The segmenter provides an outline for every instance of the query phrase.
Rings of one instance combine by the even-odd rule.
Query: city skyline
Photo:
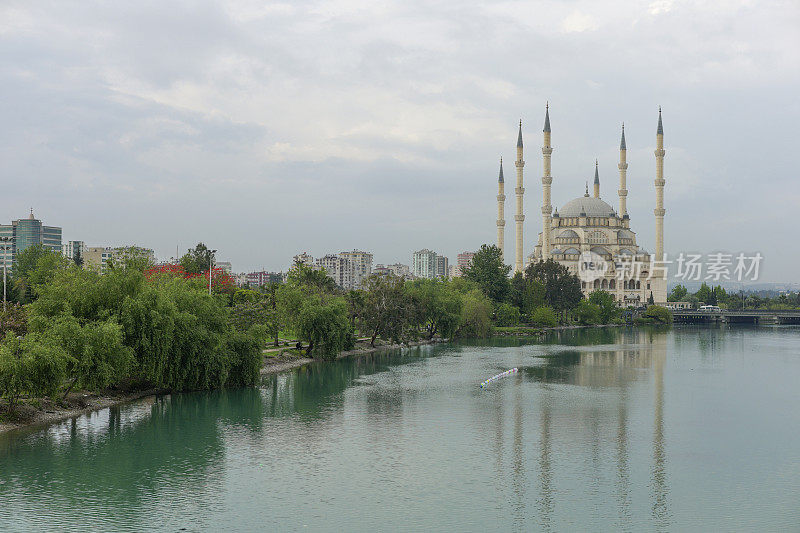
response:
[[[789,3],[766,6],[725,2],[696,4],[660,1],[642,5],[580,2],[467,6],[387,3],[364,6],[345,3],[198,5],[194,7],[46,6],[12,1],[0,8],[0,46],[10,60],[0,72],[6,127],[2,130],[5,188],[1,204],[8,220],[24,218],[32,205],[39,219],[64,227],[64,239],[116,246],[134,243],[154,249],[160,258],[184,252],[202,240],[241,271],[286,269],[286,259],[304,248],[330,252],[357,248],[371,251],[380,263],[409,263],[412,251],[428,247],[454,259],[459,252],[495,242],[497,163],[500,156],[513,165],[518,120],[527,139],[538,138],[543,105],[548,99],[554,127],[552,204],[559,205],[582,193],[597,158],[605,196],[613,195],[620,124],[625,122],[628,151],[628,208],[643,248],[653,252],[653,115],[661,104],[670,144],[667,160],[665,252],[761,252],[764,257],[761,281],[798,282],[790,221],[800,200],[792,156],[800,72],[800,8]],[[524,256],[532,253],[542,222],[532,196],[525,205]],[[541,153],[527,155],[528,189],[541,178]]]

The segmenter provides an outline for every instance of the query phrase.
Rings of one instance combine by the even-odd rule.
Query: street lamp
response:
[[[7,269],[6,254],[9,247],[9,242],[13,240],[11,237],[3,236],[5,237],[0,237],[0,242],[3,242],[0,246],[3,250],[3,312],[6,312],[7,301],[6,294],[7,273]]]
[[[212,265],[214,257],[214,254],[218,251],[216,250],[210,250],[209,259],[209,295],[213,294],[212,293]]]

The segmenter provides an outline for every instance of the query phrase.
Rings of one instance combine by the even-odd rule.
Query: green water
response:
[[[0,435],[0,531],[313,531],[670,530],[800,530],[800,328],[773,328],[677,329],[667,332],[615,329],[559,332],[538,344],[517,338],[412,349],[306,367],[267,379],[261,389],[167,396],[105,410],[42,429]],[[521,372],[480,389],[479,382],[513,366]]]

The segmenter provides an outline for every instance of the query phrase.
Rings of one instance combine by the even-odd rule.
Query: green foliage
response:
[[[57,252],[40,244],[28,247],[17,256],[13,274],[7,284],[13,287],[11,298],[23,304],[33,301],[37,298],[40,286],[49,282],[58,272],[69,267],[70,261]]]
[[[521,272],[517,272],[511,280],[511,303],[521,310],[522,314],[530,316],[536,308],[545,305],[545,289],[542,283],[533,279],[525,278]]]
[[[541,283],[544,288],[544,299],[546,304],[556,310],[574,309],[583,298],[579,281],[576,275],[570,273],[567,268],[551,259],[530,264],[525,271],[525,278],[534,281]]]
[[[423,327],[429,340],[438,333],[444,338],[452,337],[459,325],[462,316],[463,296],[453,290],[448,282],[436,280],[423,280],[413,281],[409,287],[409,292],[414,301],[414,321]],[[467,294],[475,294],[474,290]],[[488,315],[491,316],[491,308]]]
[[[224,305],[226,298],[208,295],[205,282],[166,276],[154,277],[149,283],[138,269],[111,269],[106,273],[71,268],[60,272],[43,289],[40,296],[30,307],[30,330],[53,339],[76,361],[70,367],[70,379],[86,388],[101,388],[130,378],[149,386],[175,390],[193,390],[217,388],[250,380],[255,383],[249,370],[253,364],[260,364],[260,355],[247,352],[234,354],[229,348],[246,345],[231,340],[244,332],[235,332],[230,323],[229,311]],[[247,369],[247,376],[236,375],[237,369]]]
[[[518,307],[505,302],[498,305],[495,311],[495,325],[505,327],[515,326],[519,324],[520,320],[520,311]]]
[[[617,304],[616,300],[612,294],[603,290],[594,290],[589,296],[588,301],[599,307],[599,323],[606,324],[618,323],[621,314],[621,310]]]
[[[601,311],[600,306],[589,302],[588,300],[581,300],[574,312],[574,316],[577,322],[582,325],[593,325],[601,323]]]
[[[688,289],[683,285],[679,284],[674,287],[670,293],[668,297],[668,302],[675,302],[684,301],[688,294]]]
[[[695,297],[704,304],[709,305],[716,305],[716,299],[712,290],[707,284],[708,283],[703,282],[699,290],[695,293]]]
[[[289,271],[287,275],[287,284],[295,286],[300,288],[306,292],[319,295],[332,294],[337,292],[337,287],[332,278],[328,276],[325,270],[320,270],[314,269],[302,263],[296,263]]]
[[[203,272],[208,272],[213,262],[215,254],[202,242],[197,244],[194,249],[189,249],[185,255],[181,257],[179,263],[187,274],[199,274]]]
[[[0,394],[8,400],[12,408],[22,396],[40,397],[54,395],[64,378],[66,366],[69,357],[61,347],[48,338],[35,333],[29,334],[23,339],[19,339],[13,333],[9,332],[0,344]]]
[[[128,246],[114,249],[113,256],[106,264],[106,269],[133,270],[143,272],[153,267],[153,263],[151,257],[144,249],[134,246]]]
[[[4,338],[7,332],[11,332],[18,336],[24,335],[28,330],[27,314],[24,307],[18,304],[8,304],[5,312],[0,311],[0,337]]]
[[[371,337],[371,345],[374,346],[375,339],[379,336],[398,342],[402,337],[405,330],[413,313],[410,300],[406,293],[404,279],[390,274],[388,275],[374,275],[369,278],[366,284],[367,288],[361,308],[361,320],[365,330]]]
[[[352,345],[351,338],[352,334],[347,317],[347,306],[343,299],[337,299],[324,304],[319,303],[309,300],[304,304],[298,319],[299,333],[302,339],[306,340],[309,344],[308,353],[326,360],[334,360],[339,352]]]
[[[656,305],[650,305],[645,312],[640,323],[648,323],[664,325],[672,323],[673,316],[669,309]]]
[[[42,334],[53,340],[53,344],[61,347],[69,357],[66,366],[66,376],[71,382],[67,392],[76,384],[83,388],[94,390],[105,388],[119,380],[120,376],[127,376],[133,362],[133,350],[123,344],[122,327],[114,320],[96,321],[81,325],[74,316],[62,315],[42,328],[46,322],[40,321],[36,323]]]
[[[492,316],[492,303],[481,290],[475,290],[463,296],[460,324],[455,336],[464,337],[477,337],[481,338],[489,336],[492,331],[491,314]]]
[[[551,307],[543,306],[535,309],[531,316],[531,322],[537,325],[548,327],[555,327],[559,323],[555,312]]]
[[[510,290],[510,285],[508,277],[511,267],[503,263],[502,252],[497,246],[484,244],[473,257],[469,265],[464,270],[462,275],[465,279],[476,282],[483,291],[492,301],[501,302],[507,300]]]

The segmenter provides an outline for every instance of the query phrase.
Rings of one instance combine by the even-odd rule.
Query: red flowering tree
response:
[[[165,276],[176,277],[184,279],[194,279],[203,280],[207,290],[209,279],[209,274],[207,270],[198,274],[191,273],[187,273],[182,265],[178,264],[165,264],[150,268],[144,272],[147,279],[152,280],[158,277]],[[211,286],[213,292],[228,294],[232,294],[236,289],[236,282],[234,278],[228,274],[221,268],[216,267],[211,270]]]

